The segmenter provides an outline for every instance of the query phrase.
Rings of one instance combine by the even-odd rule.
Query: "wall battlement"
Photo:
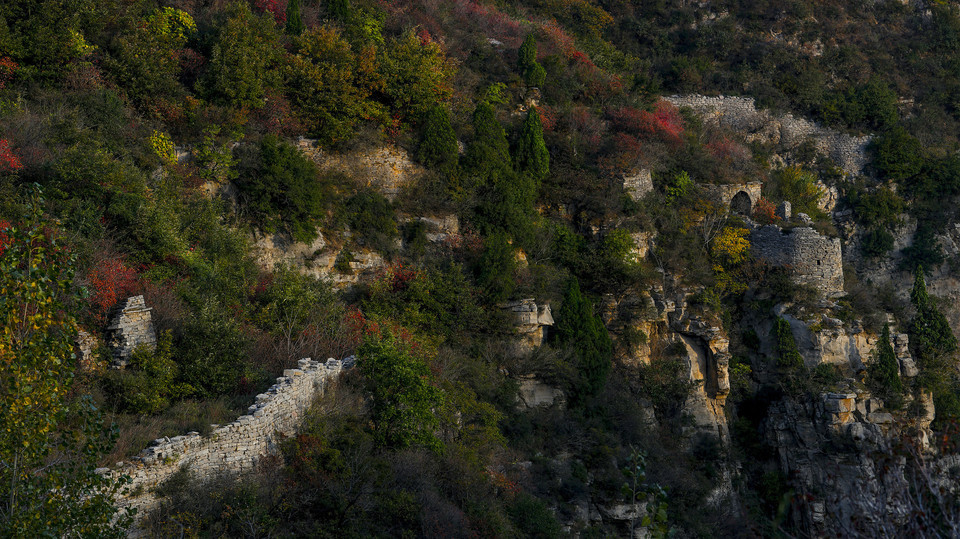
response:
[[[196,432],[170,438],[160,438],[129,461],[119,463],[116,469],[102,468],[97,471],[106,474],[126,474],[133,480],[126,492],[117,499],[119,507],[137,508],[139,518],[157,507],[160,501],[155,494],[155,489],[176,472],[185,467],[198,479],[205,480],[228,475],[237,475],[253,471],[262,457],[276,452],[279,439],[295,433],[306,411],[316,397],[322,394],[328,381],[337,378],[343,370],[353,365],[353,358],[341,361],[330,359],[323,363],[309,359],[299,360],[299,369],[287,369],[271,388],[256,397],[256,402],[247,409],[249,413],[226,425],[216,426],[211,434],[204,436]]]
[[[790,267],[794,281],[800,284],[814,287],[825,296],[831,297],[843,294],[842,248],[840,238],[829,238],[821,235],[810,227],[798,227],[785,231],[775,225],[766,225],[753,230],[750,239],[752,250],[755,257],[772,265]]]

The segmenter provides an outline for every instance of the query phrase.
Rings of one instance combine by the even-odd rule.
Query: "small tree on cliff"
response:
[[[449,115],[445,106],[438,104],[429,110],[423,125],[422,138],[418,153],[418,158],[426,167],[434,169],[446,174],[453,174],[458,164],[458,147],[456,135],[453,129]]]
[[[890,341],[890,334],[889,325],[884,325],[879,341],[875,360],[870,366],[868,370],[870,384],[872,392],[884,400],[888,408],[899,408],[902,399],[903,385],[899,375],[898,361]]]
[[[937,414],[936,419],[939,424],[960,417],[960,399],[957,394],[960,389],[960,382],[957,378],[956,367],[953,357],[958,349],[958,343],[948,322],[928,294],[925,283],[922,266],[918,266],[915,272],[915,282],[910,294],[911,301],[916,309],[916,313],[909,327],[910,340],[920,373],[917,380],[920,386],[928,388],[933,394]]]
[[[555,342],[570,347],[575,351],[578,370],[581,378],[579,386],[574,389],[573,400],[581,404],[585,398],[599,393],[604,386],[612,365],[612,343],[608,333],[600,318],[594,314],[592,302],[581,293],[578,280],[574,277],[569,281],[564,294],[563,303],[558,313],[558,320],[556,325]]]
[[[549,153],[544,142],[542,126],[539,113],[536,107],[531,107],[522,126],[516,149],[515,161],[517,172],[523,176],[523,186],[525,198],[529,200],[529,204],[533,204],[541,182],[549,173]]]

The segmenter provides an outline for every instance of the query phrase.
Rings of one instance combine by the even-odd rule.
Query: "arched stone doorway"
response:
[[[752,210],[752,202],[748,193],[744,191],[740,191],[731,199],[730,208],[732,212],[744,215],[750,215]]]

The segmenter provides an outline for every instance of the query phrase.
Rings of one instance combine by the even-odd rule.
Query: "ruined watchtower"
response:
[[[784,230],[775,225],[766,225],[753,230],[750,240],[754,256],[772,265],[789,267],[796,283],[813,287],[826,297],[833,297],[843,294],[842,252],[840,239],[823,236],[810,227],[800,227]]]
[[[151,308],[146,307],[144,297],[141,295],[130,297],[120,303],[113,309],[111,321],[107,328],[107,342],[112,352],[114,366],[123,368],[138,345],[145,345],[153,349],[158,341],[152,320]]]

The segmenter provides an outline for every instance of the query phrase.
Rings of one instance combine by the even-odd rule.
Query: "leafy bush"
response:
[[[255,223],[267,233],[282,229],[289,233],[298,241],[309,242],[317,236],[316,228],[325,207],[325,195],[318,177],[317,167],[295,147],[280,140],[275,135],[266,135],[256,150],[249,148],[240,151],[240,173],[236,181],[241,203]]]
[[[107,394],[121,410],[139,414],[156,414],[169,407],[171,400],[192,393],[192,387],[178,383],[178,367],[172,356],[172,333],[168,331],[162,334],[154,350],[142,346],[138,347],[131,356],[127,370],[110,370],[103,380],[104,388]]]
[[[176,359],[180,367],[180,379],[192,389],[194,395],[204,397],[228,395],[238,390],[241,382],[248,374],[245,363],[247,342],[248,338],[232,315],[223,311],[216,303],[210,301],[200,307],[197,313],[186,321],[175,336]]]
[[[824,218],[824,213],[818,206],[819,200],[823,194],[822,189],[818,186],[817,177],[812,173],[797,166],[789,166],[778,171],[774,174],[771,186],[772,196],[777,200],[790,202],[794,213],[806,213],[814,219]]]
[[[920,172],[923,162],[923,152],[919,140],[907,133],[903,127],[898,125],[882,133],[873,140],[870,148],[873,154],[872,164],[880,174],[896,181],[902,181],[912,177]]]
[[[362,189],[347,199],[344,205],[345,219],[353,234],[353,238],[358,244],[369,247],[384,253],[392,253],[395,249],[395,240],[399,235],[394,205],[382,195],[371,189]]]

